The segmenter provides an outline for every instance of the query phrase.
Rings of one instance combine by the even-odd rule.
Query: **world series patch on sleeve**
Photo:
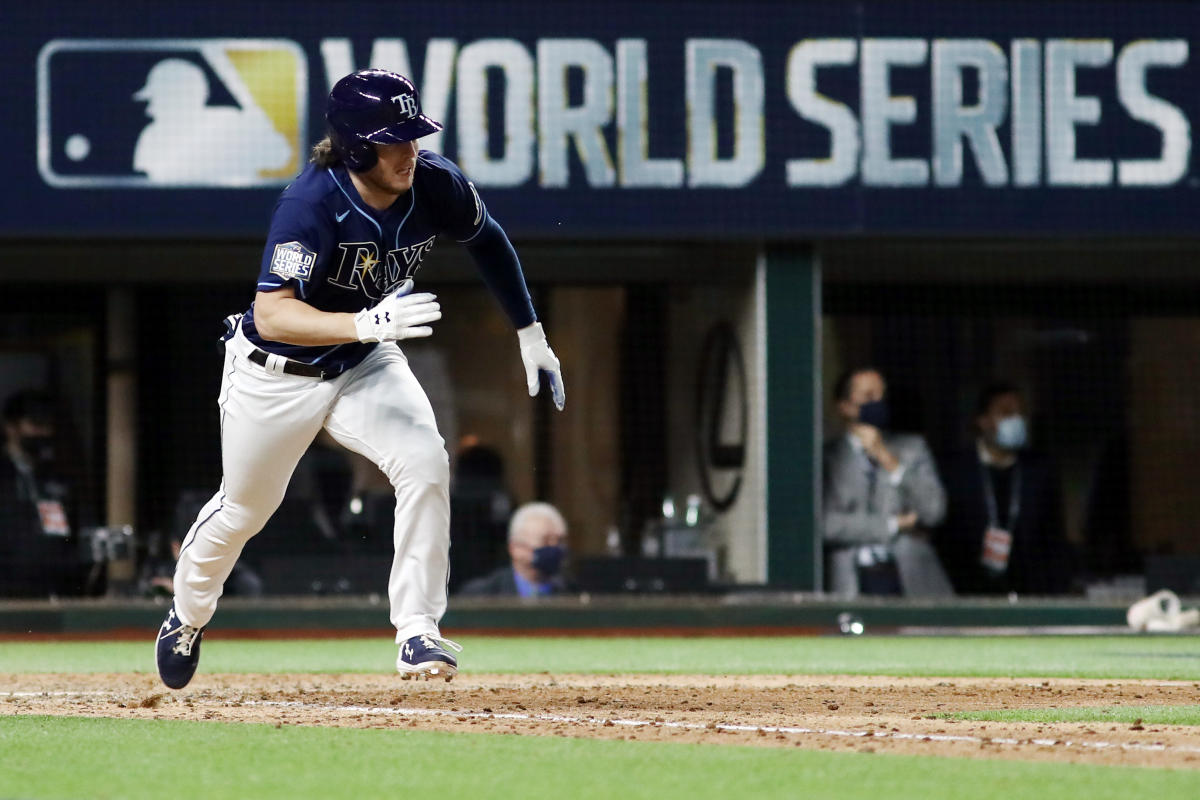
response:
[[[308,249],[297,241],[277,244],[274,251],[271,264],[271,272],[284,278],[304,281],[310,279],[316,259],[316,253]]]

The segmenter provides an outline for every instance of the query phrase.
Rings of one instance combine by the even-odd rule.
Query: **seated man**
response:
[[[566,556],[567,526],[561,513],[549,503],[533,502],[520,506],[511,518],[508,530],[508,551],[512,562],[482,577],[466,582],[459,595],[537,597],[569,591],[569,587],[560,573]]]
[[[832,395],[845,432],[825,444],[823,466],[823,537],[826,561],[826,590],[851,597],[861,594],[923,596],[946,596],[953,592],[927,537],[927,531],[941,522],[945,511],[945,494],[926,441],[921,435],[890,432],[885,380],[873,367],[859,367],[846,371],[837,381]]]

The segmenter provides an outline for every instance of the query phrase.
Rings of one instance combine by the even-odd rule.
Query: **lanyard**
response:
[[[20,488],[31,503],[36,503],[40,499],[41,493],[35,476],[32,467],[22,463],[14,462],[14,466],[17,474],[17,481]]]
[[[1010,532],[1014,530],[1020,510],[1020,493],[1021,477],[1019,461],[1014,464],[1010,488],[1007,528]],[[991,475],[987,465],[981,462],[981,466],[985,503],[987,507],[989,527],[996,527],[998,523],[998,507]]]

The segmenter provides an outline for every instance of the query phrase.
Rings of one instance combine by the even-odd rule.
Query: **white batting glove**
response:
[[[388,295],[373,307],[358,312],[355,316],[355,329],[360,342],[384,342],[431,336],[433,329],[426,324],[439,320],[442,315],[435,295],[428,293],[410,294],[414,282],[410,279],[403,282],[396,291]]]
[[[521,357],[526,371],[528,390],[531,397],[537,395],[540,389],[539,370],[546,372],[549,380],[554,404],[558,410],[562,410],[565,403],[565,390],[559,361],[551,349],[540,323],[535,323],[517,331],[519,340]]]

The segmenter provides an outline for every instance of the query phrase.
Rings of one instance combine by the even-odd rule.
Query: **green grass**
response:
[[[980,676],[1171,679],[1200,681],[1200,636],[1136,637],[920,637],[640,638],[510,638],[465,636],[458,640],[467,648],[460,657],[464,671],[484,672],[619,673],[776,674],[834,673],[933,676]],[[205,640],[201,669],[206,672],[390,672],[397,651],[388,638],[321,640],[262,640],[222,639],[219,626]],[[0,645],[0,672],[152,672],[152,639],[136,642],[6,642]]]
[[[1156,800],[1192,799],[1200,794],[1200,772],[1048,763],[809,751],[801,749],[446,733],[391,728],[352,729],[190,722],[0,716],[0,798],[256,798],[358,798],[424,796],[490,798],[655,798],[832,798],[851,800],[959,798],[969,785],[971,800],[1084,797],[1097,800],[1152,794]],[[781,674],[828,673],[903,675],[1134,678],[1200,680],[1200,637],[950,637],[692,638],[507,638],[464,636],[463,669],[476,672]],[[265,641],[221,638],[219,627],[205,640],[202,672],[391,672],[396,648],[387,638]],[[0,643],[0,672],[151,672],[152,641]],[[1084,721],[1159,724],[1200,724],[1200,706],[1046,710],[1046,721],[1079,718]],[[970,719],[1041,719],[1028,712],[1011,710]]]
[[[656,800],[746,797],[857,800],[914,797],[930,800],[961,798],[969,785],[971,800],[1086,797],[1092,800],[1148,795],[1160,800],[1196,797],[1197,772],[849,753],[826,753],[795,749],[462,734],[383,729],[337,729],[189,722],[0,716],[0,796],[50,800],[58,798],[170,798],[176,800],[227,798],[270,800],[405,797],[522,798]]]
[[[961,720],[1051,723],[1064,722],[1100,723],[1111,722],[1132,724],[1140,720],[1144,725],[1200,725],[1200,705],[1181,706],[1120,706],[1031,709],[1004,709],[950,713],[938,716]]]

